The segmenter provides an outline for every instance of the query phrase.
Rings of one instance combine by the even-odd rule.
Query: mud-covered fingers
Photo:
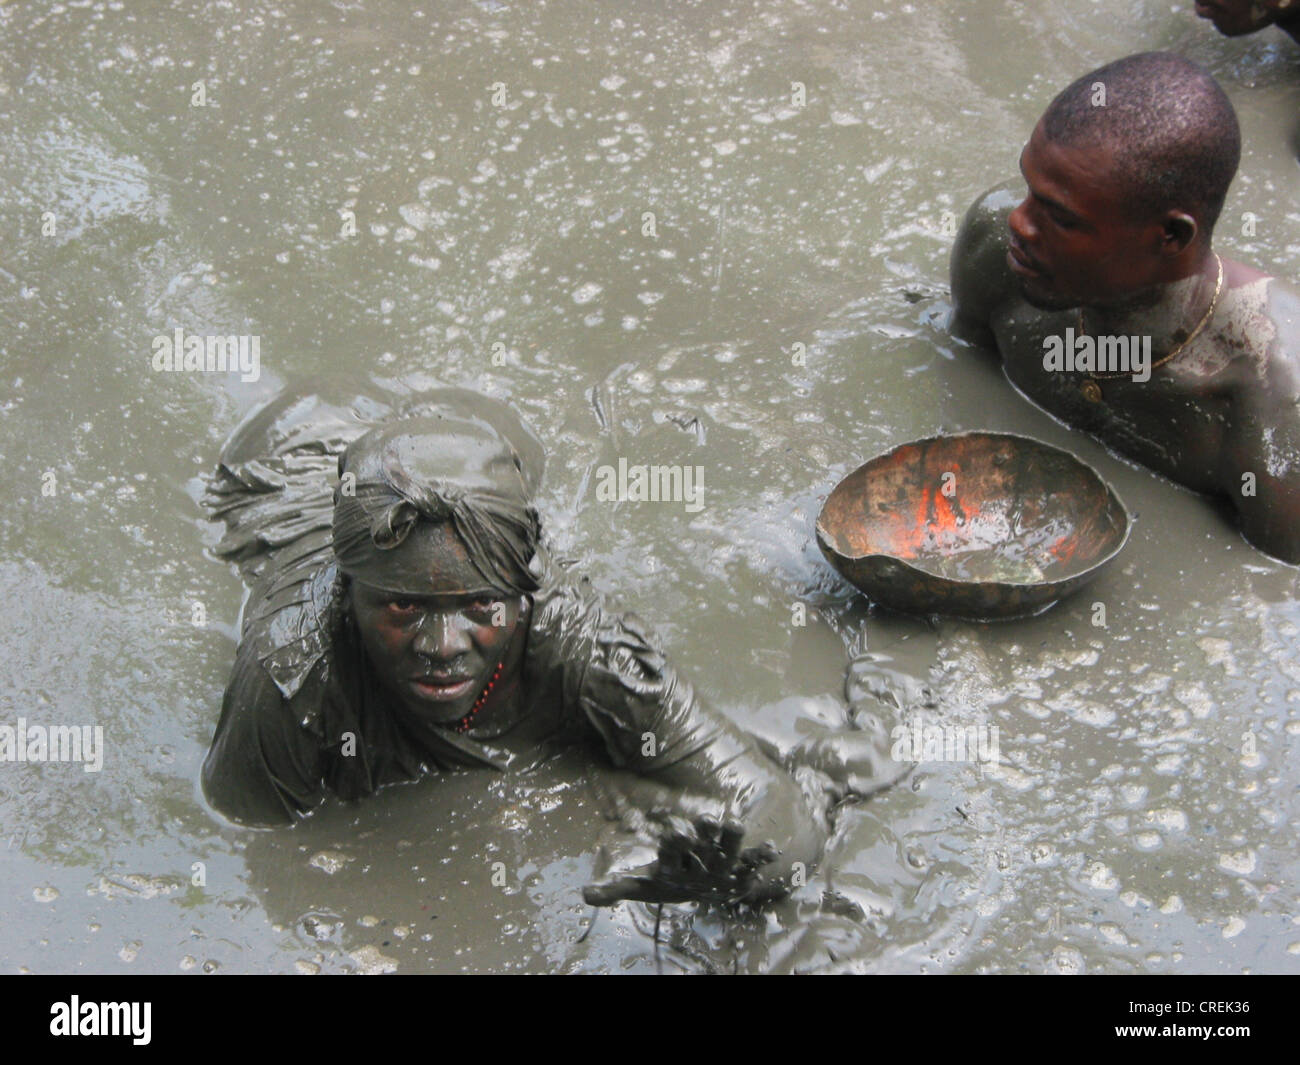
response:
[[[700,838],[712,843],[717,843],[721,833],[722,827],[717,818],[706,813],[695,818],[693,822],[693,827]]]
[[[709,855],[709,864],[714,867],[722,867],[735,860],[740,839],[743,835],[743,830],[730,821],[725,824],[715,816],[706,814],[695,818],[694,827],[702,847]]]
[[[745,834],[745,826],[736,820],[729,817],[721,826],[718,842],[720,848],[727,856],[735,856],[739,854],[741,842]]]
[[[657,861],[615,871],[597,881],[584,886],[583,897],[588,905],[599,906],[609,906],[623,900],[648,902],[677,901],[665,898],[665,885],[660,876],[660,863]]]
[[[739,867],[754,873],[763,866],[771,863],[778,857],[780,852],[771,842],[767,841],[759,845],[748,848],[741,852],[738,858]]]
[[[696,853],[698,840],[692,835],[682,832],[672,832],[661,839],[659,851],[659,864],[662,870],[677,872],[688,872],[700,865],[700,856]]]
[[[637,901],[649,903],[669,903],[687,901],[687,896],[668,888],[664,881],[653,877],[634,875],[618,877],[587,885],[583,889],[584,902],[593,906],[611,906],[621,901]]]

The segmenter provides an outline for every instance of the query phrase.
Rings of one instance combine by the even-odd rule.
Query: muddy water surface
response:
[[[0,721],[102,725],[108,750],[99,774],[68,764],[0,765],[0,962],[7,971],[695,970],[1300,971],[1295,750],[1300,727],[1297,571],[1258,554],[1214,507],[1121,461],[1027,406],[986,359],[953,343],[944,330],[950,224],[983,188],[1014,175],[1018,151],[1047,99],[1075,75],[1129,51],[1172,47],[1210,66],[1240,109],[1246,152],[1220,227],[1222,250],[1292,279],[1300,262],[1300,186],[1293,144],[1300,95],[1300,51],[1278,33],[1225,42],[1181,4],[1108,0],[1085,6],[991,1],[638,4],[241,1],[237,3],[9,3],[0,8],[0,439],[7,503],[0,515]],[[623,905],[592,920],[579,895],[605,833],[606,774],[572,751],[523,776],[454,775],[390,790],[361,807],[330,806],[291,832],[244,832],[214,818],[195,787],[232,657],[242,590],[232,570],[203,556],[217,533],[198,518],[197,481],[238,419],[287,380],[344,370],[473,386],[511,399],[552,447],[543,510],[560,554],[655,625],[706,700],[751,729],[778,739],[865,706],[895,721],[998,727],[997,765],[924,763],[904,786],[842,814],[822,868],[791,900],[753,917],[665,908],[656,953],[651,909]],[[925,623],[870,614],[819,556],[811,527],[825,493],[851,468],[904,440],[966,428],[1018,432],[1069,448],[1107,477],[1138,518],[1126,554],[1096,585],[1039,617],[1009,624]],[[151,340],[179,326],[192,333],[260,336],[260,378],[153,372]],[[705,506],[597,502],[594,470],[619,461],[702,466]]]

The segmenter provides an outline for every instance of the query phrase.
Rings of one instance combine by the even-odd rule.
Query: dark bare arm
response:
[[[950,261],[950,277],[953,305],[950,330],[955,336],[982,347],[996,349],[992,321],[995,310],[1014,297],[1017,291],[1014,279],[1006,263],[1008,244],[1007,216],[1019,201],[1004,184],[985,192],[969,209],[955,240]]]
[[[1236,509],[1244,537],[1261,550],[1288,563],[1300,564],[1300,327],[1300,297],[1273,280],[1267,306],[1269,321],[1276,334],[1264,359],[1264,375],[1248,369],[1234,396],[1234,416],[1224,451],[1223,486]]]

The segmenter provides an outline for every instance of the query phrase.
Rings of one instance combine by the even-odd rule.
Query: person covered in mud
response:
[[[1052,101],[1023,149],[1019,163],[1029,193],[1020,201],[1003,185],[978,198],[963,221],[951,257],[954,335],[998,351],[1010,381],[1032,401],[1141,463],[1198,492],[1230,499],[1243,533],[1253,545],[1289,563],[1300,562],[1300,303],[1294,291],[1271,276],[1215,253],[1211,236],[1240,157],[1240,131],[1231,103],[1210,75],[1188,60],[1165,52],[1125,57],[1079,78]]]
[[[1195,9],[1198,17],[1211,21],[1217,30],[1225,36],[1234,37],[1251,34],[1272,25],[1282,30],[1300,43],[1300,0],[1196,0]]]
[[[318,392],[286,392],[246,422],[227,445],[203,502],[228,528],[216,553],[238,562],[251,587],[233,672],[201,780],[210,803],[234,821],[263,825],[292,822],[332,795],[353,800],[432,770],[521,767],[555,738],[585,735],[599,742],[614,764],[692,798],[694,818],[665,818],[656,862],[610,875],[584,892],[591,903],[689,901],[763,902],[789,892],[794,863],[813,864],[825,839],[827,806],[847,793],[868,794],[904,768],[886,761],[882,736],[856,732],[833,746],[823,737],[800,745],[803,787],[749,738],[701,705],[635,615],[610,613],[593,592],[557,575],[544,549],[534,499],[545,458],[537,440],[508,407],[470,391],[447,390],[329,401]]]

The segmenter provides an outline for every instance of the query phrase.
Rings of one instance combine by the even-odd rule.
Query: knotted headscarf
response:
[[[497,407],[490,417],[454,409],[400,420],[375,429],[353,441],[339,459],[340,483],[334,494],[333,549],[343,573],[380,589],[414,595],[438,594],[433,578],[443,539],[434,532],[439,524],[450,522],[475,568],[487,584],[506,593],[522,594],[537,590],[540,581],[531,567],[540,537],[539,519],[530,499],[538,478],[527,453],[537,442],[508,409],[482,397],[473,398]]]

